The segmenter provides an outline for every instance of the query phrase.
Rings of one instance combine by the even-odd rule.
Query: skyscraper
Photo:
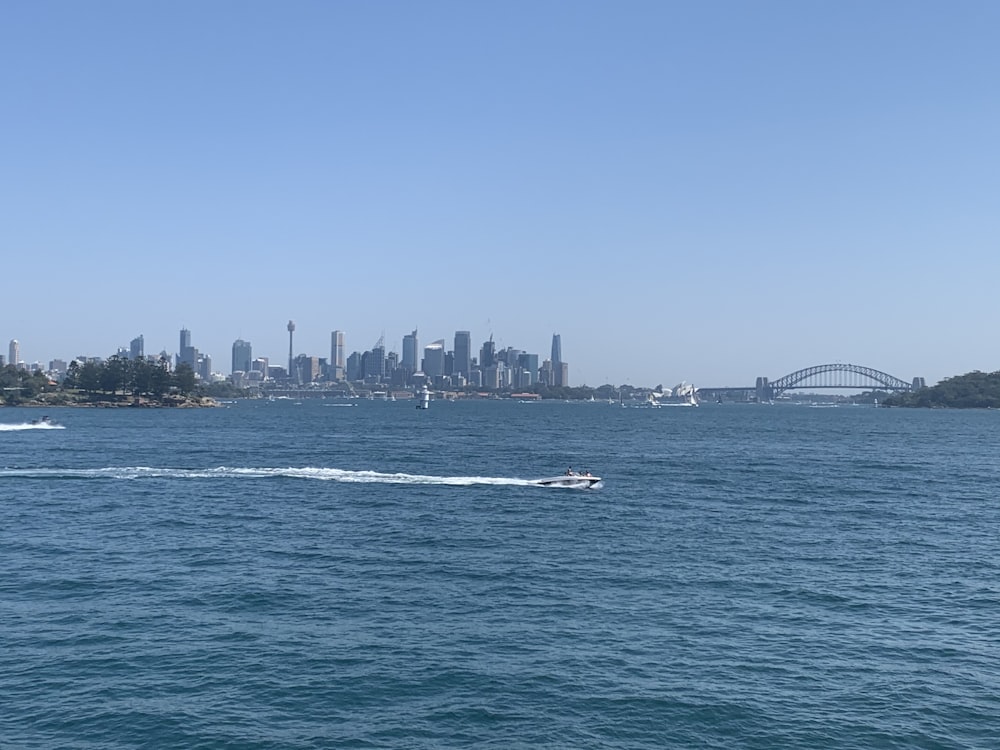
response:
[[[231,372],[241,371],[247,373],[251,371],[252,363],[253,359],[252,354],[252,347],[250,342],[238,339],[233,343],[232,350],[232,361]]]
[[[445,355],[444,340],[438,340],[424,348],[424,357],[422,369],[425,374],[431,377],[440,376],[444,376]]]
[[[479,365],[481,369],[487,368],[494,364],[496,360],[495,355],[495,345],[492,335],[488,341],[484,342],[481,348]]]
[[[9,364],[16,367],[20,361],[20,352],[18,339],[11,339],[9,346]]]
[[[419,369],[418,364],[418,332],[415,328],[411,334],[404,335],[402,346],[402,355],[401,366],[410,373],[414,373]]]
[[[342,331],[336,330],[331,333],[331,356],[330,361],[331,375],[331,379],[336,380],[344,379],[346,362],[344,334]]]
[[[468,378],[471,371],[471,333],[468,331],[456,331],[454,339],[454,361],[453,372]]]
[[[177,356],[177,364],[187,364],[195,371],[198,357],[197,351],[191,344],[191,332],[185,328],[180,329],[180,347]]]
[[[561,351],[561,338],[560,334],[553,334],[551,351],[552,385],[559,386],[568,386],[568,365],[563,362]]]
[[[298,380],[295,376],[293,354],[293,334],[295,330],[295,323],[290,319],[287,325],[287,329],[289,336],[288,374],[293,382],[298,382]]]
[[[133,339],[130,343],[129,359],[136,360],[143,359],[144,355],[144,337],[140,334],[137,338]]]

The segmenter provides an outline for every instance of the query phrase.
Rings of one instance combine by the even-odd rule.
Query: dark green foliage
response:
[[[883,402],[887,406],[945,408],[1000,408],[1000,372],[986,373],[975,371],[967,374],[952,377],[944,380],[932,387],[924,388],[914,392],[893,395]]]
[[[48,391],[54,390],[46,376],[39,372],[30,372],[8,364],[0,370],[0,400],[7,405],[17,405],[31,400]]]

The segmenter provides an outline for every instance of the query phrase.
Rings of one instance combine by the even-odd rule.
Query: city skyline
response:
[[[306,4],[293,9],[252,0],[239,6],[197,4],[88,6],[42,1],[8,7],[0,55],[7,154],[0,191],[6,211],[0,250],[8,261],[1,337],[20,341],[20,357],[31,362],[113,351],[142,334],[145,352],[175,351],[178,319],[224,371],[237,338],[279,362],[288,352],[287,320],[295,320],[294,351],[329,357],[331,330],[348,331],[350,350],[368,350],[382,335],[396,347],[415,327],[428,342],[463,330],[544,356],[553,330],[572,343],[573,384],[740,383],[824,362],[851,362],[929,381],[999,366],[983,331],[1000,325],[992,280],[1000,273],[995,206],[1000,104],[994,96],[1000,4],[975,0],[955,6],[919,2],[807,5],[786,0],[705,5],[639,0],[622,8],[588,0],[571,4]]]

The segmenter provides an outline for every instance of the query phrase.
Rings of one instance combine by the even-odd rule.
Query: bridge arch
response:
[[[868,367],[858,365],[837,363],[817,365],[796,371],[768,383],[771,397],[775,397],[788,390],[799,388],[836,388],[847,389],[858,388],[862,389],[877,388],[893,391],[912,391],[912,384],[890,374]]]

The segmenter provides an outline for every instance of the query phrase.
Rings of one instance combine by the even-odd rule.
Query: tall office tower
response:
[[[445,367],[445,356],[444,339],[433,342],[424,349],[424,357],[422,369],[425,374],[430,377],[443,376]]]
[[[130,342],[129,359],[134,360],[139,360],[144,358],[144,338],[141,334]]]
[[[563,369],[561,366],[563,362],[561,352],[561,336],[558,334],[553,334],[552,340],[551,353],[552,385],[559,386],[563,386],[568,384],[563,382]]]
[[[518,357],[518,365],[524,372],[528,374],[530,378],[526,385],[532,385],[538,382],[538,373],[539,367],[537,354],[522,353]]]
[[[16,367],[20,361],[20,353],[19,342],[15,339],[11,339],[9,346],[9,364],[10,364]]]
[[[385,375],[385,366],[386,360],[384,344],[381,338],[371,351],[370,368],[370,374],[379,379],[379,382]]]
[[[480,358],[479,365],[482,370],[493,365],[496,361],[495,352],[495,346],[492,335],[491,335],[490,339],[483,343],[480,353]]]
[[[415,372],[419,369],[417,360],[418,356],[418,332],[415,328],[411,334],[404,335],[402,346],[402,355],[401,366],[406,369],[411,373]]]
[[[319,358],[301,354],[294,359],[295,371],[300,383],[312,383],[318,379],[321,371],[320,362]]]
[[[241,371],[247,373],[251,371],[253,359],[251,343],[238,338],[233,344],[232,349],[232,363],[231,372]]]
[[[539,382],[544,385],[554,385],[553,372],[552,364],[550,360],[543,360],[541,367],[539,369]]]
[[[332,373],[332,380],[341,380],[345,378],[345,368],[346,360],[344,334],[342,331],[336,330],[331,333],[331,351],[330,366]]]
[[[564,362],[560,362],[555,374],[559,381],[559,385],[567,387],[570,385],[568,371],[568,363]]]
[[[288,373],[293,382],[298,382],[294,375],[293,348],[293,334],[295,330],[295,323],[290,319],[287,325],[287,329],[289,336]]]
[[[454,359],[453,372],[468,378],[471,371],[471,333],[468,331],[456,331],[454,339]]]
[[[188,329],[184,328],[180,330],[180,348],[177,357],[177,364],[187,364],[194,370],[196,369],[198,356],[197,351],[191,344],[191,333]]]
[[[353,382],[361,379],[361,354],[355,351],[346,358],[345,375],[346,380]]]
[[[0,355],[0,368],[6,366],[6,359],[4,355]]]
[[[199,357],[197,371],[200,376],[203,380],[208,381],[211,379],[212,367],[212,363],[211,356],[207,354],[204,354]]]

